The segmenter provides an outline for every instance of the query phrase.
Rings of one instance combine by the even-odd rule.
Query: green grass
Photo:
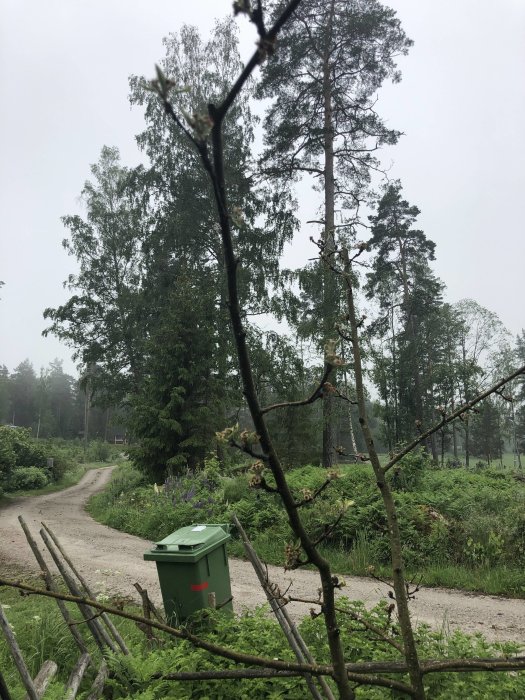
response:
[[[425,565],[413,570],[407,569],[407,579],[419,582],[424,586],[450,588],[496,596],[503,596],[517,598],[525,598],[525,577],[522,568],[505,566],[491,567],[470,567],[437,562],[432,565]],[[371,577],[369,566],[374,566],[374,575],[386,580],[391,580],[391,569],[388,565],[376,563],[367,548],[367,544],[365,540],[348,551],[341,548],[322,546],[318,550],[329,561],[333,571],[346,576]],[[282,567],[285,563],[283,547],[276,547],[275,538],[270,533],[252,537],[252,543],[261,559],[267,563]],[[228,545],[228,551],[231,557],[246,558],[241,541],[233,539]]]
[[[48,598],[33,596],[21,596],[17,590],[6,587],[0,589],[0,604],[14,632],[31,676],[35,677],[43,663],[48,659],[57,662],[58,672],[45,695],[45,700],[58,700],[64,698],[64,686],[73,667],[78,659],[80,653],[54,601]],[[0,633],[0,666],[13,700],[22,700],[26,695],[3,635]],[[93,681],[98,666],[101,660],[99,652],[90,634],[85,631],[84,626],[78,627],[86,642],[94,663],[87,672],[80,689],[87,690]],[[116,617],[114,622],[123,636],[132,643],[142,644],[143,636],[131,621]],[[82,617],[75,605],[66,604],[73,619],[79,621]],[[41,588],[42,581],[39,579],[26,581]],[[132,610],[140,614],[139,608]]]
[[[502,456],[502,460],[497,459],[493,459],[490,466],[495,469],[501,468],[506,469],[515,469],[514,461],[515,457],[513,452],[505,452]],[[473,468],[477,462],[482,462],[487,466],[486,460],[483,458],[470,455],[470,468]],[[385,454],[380,454],[379,457],[381,465],[384,466],[389,459],[389,455]],[[453,460],[454,458],[453,454],[448,451],[445,455],[445,465],[448,460]],[[525,454],[521,454],[521,461],[523,469],[525,470]],[[458,457],[459,461],[464,465],[465,458],[461,453]],[[441,460],[441,456],[439,454],[439,461]],[[519,467],[516,463],[516,468],[519,469]]]

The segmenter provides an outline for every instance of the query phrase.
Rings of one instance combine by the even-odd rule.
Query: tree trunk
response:
[[[453,451],[454,459],[457,460],[458,456],[457,432],[456,427],[456,423],[455,420],[452,424]],[[454,398],[452,398],[451,407],[452,414],[455,410],[455,405]]]
[[[345,250],[345,275],[347,294],[348,315],[350,320],[352,345],[355,373],[356,392],[358,405],[360,426],[366,443],[376,482],[381,494],[387,517],[391,554],[393,585],[405,656],[415,700],[425,700],[425,692],[423,679],[410,617],[402,551],[401,536],[395,502],[389,483],[381,466],[369,425],[366,410],[360,345],[359,347],[358,329],[351,278],[351,270],[347,252]]]
[[[325,257],[332,263],[336,247],[335,242],[335,193],[334,170],[334,142],[331,85],[330,44],[335,6],[336,1],[332,0],[328,15],[327,30],[328,38],[325,47],[323,70],[324,128],[324,155],[325,159],[324,176],[324,194],[325,224],[323,240]],[[334,335],[334,315],[338,306],[337,299],[337,284],[335,276],[325,261],[323,268],[323,339],[325,344]],[[327,392],[323,399],[323,440],[322,459],[323,467],[331,468],[337,460],[336,455],[335,412],[334,397]]]
[[[398,389],[399,384],[397,376],[397,366],[396,343],[395,335],[394,312],[394,308],[392,305],[391,312],[391,322],[392,344],[392,380],[394,388],[393,392],[394,412],[394,446],[400,442],[399,410]]]

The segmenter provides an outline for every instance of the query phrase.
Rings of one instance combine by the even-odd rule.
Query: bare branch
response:
[[[302,0],[291,0],[270,30],[265,34],[260,35],[259,47],[248,62],[226,97],[216,110],[215,114],[220,123],[224,117],[247,81],[255,69],[264,59],[268,53],[273,52],[277,35],[299,5]]]
[[[312,393],[308,398],[299,401],[283,402],[274,404],[261,408],[262,415],[274,410],[282,408],[297,407],[308,405],[314,402],[323,396],[325,385],[331,373],[334,368],[332,364],[326,363],[324,373],[319,383]]]
[[[158,673],[150,677],[153,680],[167,680],[180,681],[203,680],[242,679],[269,678],[281,678],[299,676],[303,676],[306,674],[295,671],[281,671],[249,669],[232,669],[228,670],[185,672],[162,674]],[[406,684],[393,679],[368,676],[348,670],[348,678],[359,684],[373,685],[398,690],[412,696],[411,688]]]
[[[185,672],[167,673],[168,674],[157,673],[151,676],[151,680],[194,681],[233,679],[246,679],[292,677],[303,676],[304,674],[297,671],[277,671],[273,669],[228,669],[225,670]]]
[[[230,440],[229,443],[230,446],[235,448],[256,459],[262,461],[267,462],[268,460],[267,456],[263,454],[254,452],[250,446],[236,442],[235,440]]]

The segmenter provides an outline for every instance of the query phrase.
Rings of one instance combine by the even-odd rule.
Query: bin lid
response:
[[[228,524],[197,524],[178,529],[160,541],[156,542],[154,547],[143,556],[148,559],[170,561],[181,561],[194,562],[230,538]]]

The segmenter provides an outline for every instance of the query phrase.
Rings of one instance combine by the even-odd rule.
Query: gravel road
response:
[[[87,499],[94,493],[102,489],[110,478],[112,467],[89,470],[77,485],[56,493],[20,499],[0,509],[0,569],[1,573],[38,572],[37,566],[17,520],[18,515],[22,514],[35,536],[43,520],[51,527],[78,568],[97,592],[119,592],[123,595],[136,596],[132,583],[139,581],[155,601],[160,599],[155,563],[142,560],[142,553],[151,545],[147,541],[115,530],[95,522],[84,509]],[[513,640],[525,642],[525,601],[472,594],[445,589],[423,588],[411,604],[413,620],[427,623],[436,628],[459,628],[469,632],[481,632],[490,640]],[[266,602],[250,563],[231,558],[230,567],[234,604],[237,610]],[[318,576],[312,571],[283,572],[280,567],[268,566],[270,577],[284,589],[291,585],[291,594],[297,597],[315,597],[318,586]],[[346,577],[347,583],[344,593],[371,606],[385,596],[387,588],[367,578]],[[289,610],[295,618],[308,613],[309,606],[290,604]]]

